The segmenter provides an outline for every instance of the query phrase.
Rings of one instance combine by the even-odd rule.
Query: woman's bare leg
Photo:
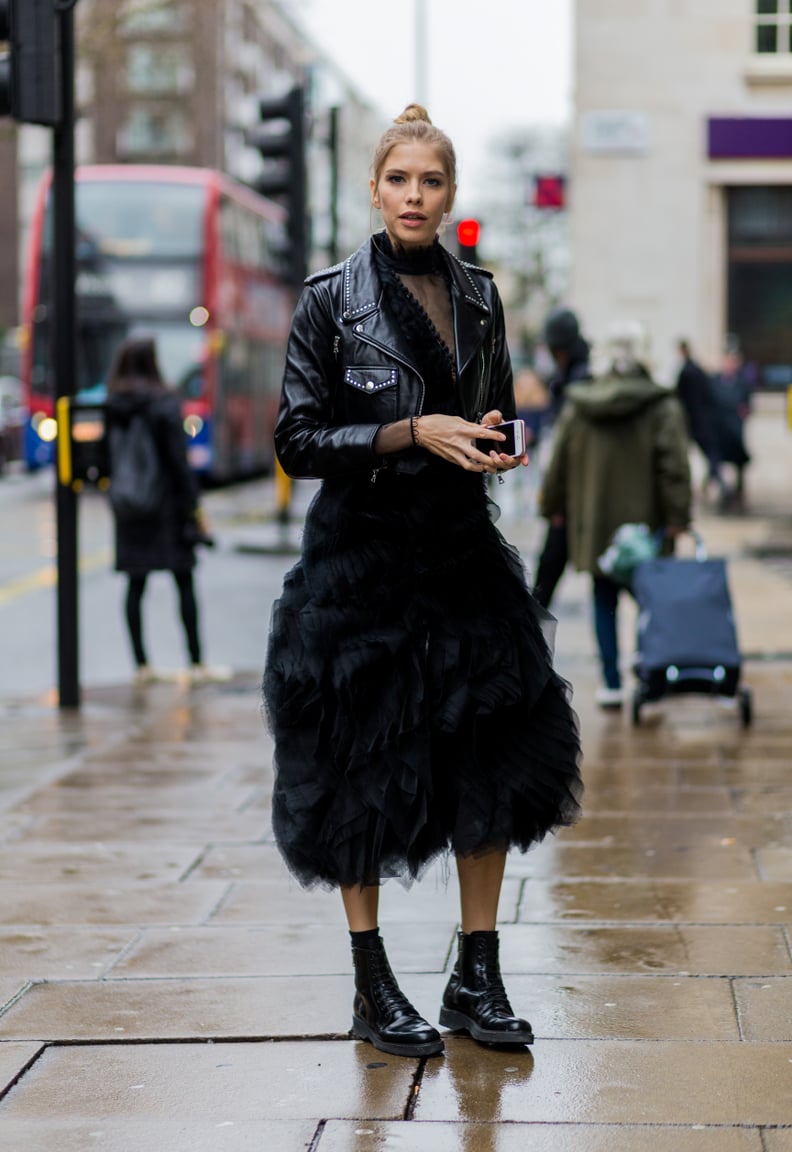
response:
[[[495,931],[502,882],[505,868],[506,853],[492,852],[480,857],[471,856],[457,857],[457,867],[460,885],[461,921],[462,931],[467,934],[476,931]]]
[[[378,927],[379,886],[373,885],[365,887],[355,886],[341,889],[341,893],[349,928],[353,932],[367,931]]]

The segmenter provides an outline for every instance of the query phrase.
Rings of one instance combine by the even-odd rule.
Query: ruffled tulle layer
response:
[[[306,518],[302,559],[287,576],[274,612],[264,681],[264,702],[276,745],[273,820],[276,839],[290,869],[304,886],[372,883],[389,876],[416,877],[434,856],[449,849],[464,855],[514,847],[525,850],[552,829],[574,822],[580,808],[579,738],[567,686],[553,670],[538,608],[526,589],[520,560],[491,522],[481,479],[444,465],[418,477],[382,473],[376,481],[324,482]]]

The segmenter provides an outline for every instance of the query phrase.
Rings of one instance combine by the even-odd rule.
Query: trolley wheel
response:
[[[632,699],[631,714],[632,724],[637,727],[640,723],[640,713],[643,700],[643,695],[640,689],[636,689],[633,694]]]
[[[744,686],[740,692],[740,708],[741,720],[743,727],[747,728],[751,725],[753,717],[752,693],[750,688]]]

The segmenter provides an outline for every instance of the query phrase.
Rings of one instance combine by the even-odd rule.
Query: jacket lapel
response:
[[[370,242],[366,241],[344,264],[343,307],[342,318],[345,324],[352,325],[363,336],[393,351],[397,358],[414,367],[414,350],[401,331],[380,308],[381,287],[371,253]],[[448,252],[451,277],[451,293],[454,322],[457,370],[460,376],[477,353],[491,324],[491,311],[478,288],[475,279],[462,262]]]
[[[454,316],[457,368],[460,377],[481,346],[491,323],[491,312],[474,279],[463,263],[449,253],[449,262],[452,280],[452,301]]]

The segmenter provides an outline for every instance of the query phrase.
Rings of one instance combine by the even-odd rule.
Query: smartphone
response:
[[[526,442],[525,425],[523,419],[516,419],[489,427],[493,430],[503,433],[506,437],[504,441],[489,439],[476,439],[476,449],[488,455],[492,450],[514,457],[523,456],[526,450]]]

